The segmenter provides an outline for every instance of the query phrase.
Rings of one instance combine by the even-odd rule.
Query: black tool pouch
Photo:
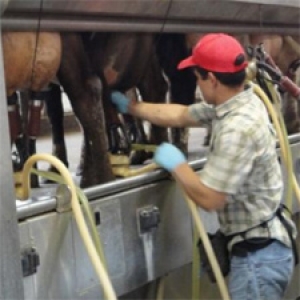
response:
[[[226,277],[230,271],[230,261],[229,252],[227,248],[227,237],[219,230],[214,234],[208,234],[208,236],[215,254],[218,263],[220,267],[222,273],[224,277]],[[215,284],[216,280],[212,267],[210,263],[204,247],[203,242],[199,239],[198,245],[202,267],[206,271],[211,282]]]
[[[287,207],[283,204],[281,204],[279,208],[276,212],[276,214],[279,219],[285,228],[288,234],[291,241],[294,258],[294,262],[296,266],[299,262],[299,259],[297,246],[295,238],[294,238],[292,233],[292,229],[290,225],[284,217],[282,212],[285,210],[291,214]]]

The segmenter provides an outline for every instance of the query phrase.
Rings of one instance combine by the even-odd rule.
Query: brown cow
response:
[[[6,92],[8,100],[8,105],[10,129],[11,143],[16,145],[19,151],[22,163],[27,159],[28,155],[24,147],[20,146],[24,144],[24,137],[19,112],[19,108],[16,91],[31,89],[33,98],[29,105],[28,128],[28,135],[30,136],[29,145],[33,153],[35,149],[35,140],[39,132],[39,126],[40,114],[42,107],[42,98],[44,94],[40,93],[56,75],[61,59],[61,41],[59,33],[49,33],[45,32],[38,34],[30,32],[3,32],[2,37],[4,71],[6,87]],[[37,186],[37,178],[33,176],[33,186]]]
[[[121,124],[116,111],[111,103],[109,90],[116,89],[124,92],[134,87],[138,88],[143,97],[149,100],[164,101],[166,92],[167,86],[156,57],[154,38],[152,34],[99,33],[91,35],[85,34],[63,34],[63,55],[61,67],[58,73],[58,78],[70,100],[75,114],[79,119],[83,129],[84,143],[84,151],[82,167],[82,176],[81,185],[86,187],[111,180],[114,176],[108,176],[110,167],[99,160],[107,161],[109,153],[118,154],[129,153],[125,146],[120,147],[118,143],[121,139],[118,135],[121,128]],[[54,153],[67,164],[65,144],[62,129],[62,122],[57,116],[62,116],[61,105],[51,100],[47,109],[53,129]],[[88,82],[79,76],[97,75],[101,79],[102,87],[102,96],[105,115],[99,115],[100,107],[97,108],[100,104],[87,95],[96,92]],[[163,128],[155,127],[152,143],[159,143],[167,138],[167,131]],[[86,75],[78,72],[77,64],[90,67],[85,69]],[[92,150],[101,143],[101,148],[97,152]],[[109,138],[109,145],[107,144],[106,131]],[[86,82],[85,86],[79,83]],[[91,86],[90,90],[87,85]]]

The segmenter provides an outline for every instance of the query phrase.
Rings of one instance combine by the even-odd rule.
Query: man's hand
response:
[[[118,111],[123,114],[128,113],[128,111],[131,100],[129,99],[123,94],[117,91],[113,91],[111,94],[111,99],[112,103],[116,106]]]
[[[173,145],[169,143],[163,143],[159,146],[158,146],[155,152],[154,157],[154,161],[159,165],[170,172],[172,172],[175,168],[181,164],[186,162],[186,159],[183,153],[177,148]]]

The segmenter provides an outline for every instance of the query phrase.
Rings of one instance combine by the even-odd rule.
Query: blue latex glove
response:
[[[128,113],[129,103],[130,105],[130,99],[127,98],[124,94],[117,91],[113,91],[111,94],[111,99],[112,103],[116,105],[118,111],[123,114]]]
[[[171,172],[179,165],[187,161],[184,155],[178,148],[173,145],[169,143],[163,143],[159,146],[158,146],[155,152],[154,157],[154,161],[159,165],[170,172]]]

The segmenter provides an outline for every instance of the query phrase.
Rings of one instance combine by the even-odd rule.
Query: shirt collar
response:
[[[223,104],[216,106],[216,114],[217,118],[221,118],[231,111],[232,111],[238,108],[248,102],[249,96],[251,92],[252,94],[252,89],[251,87],[247,87],[244,91],[236,95],[225,102]]]

